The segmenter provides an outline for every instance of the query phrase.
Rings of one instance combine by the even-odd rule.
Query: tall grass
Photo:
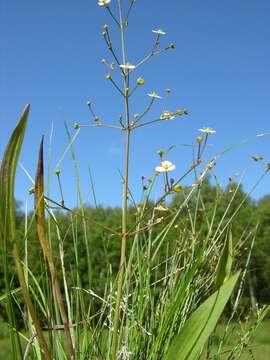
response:
[[[270,308],[259,309],[255,320],[244,325],[239,318],[238,309],[257,229],[243,235],[241,239],[234,239],[231,225],[241,206],[245,206],[245,198],[235,211],[230,212],[239,187],[233,190],[230,203],[220,218],[218,212],[220,188],[216,187],[217,195],[213,208],[209,211],[202,191],[206,180],[217,161],[221,161],[221,154],[205,162],[208,139],[214,131],[210,128],[203,129],[204,136],[198,136],[193,150],[195,159],[184,174],[180,174],[178,180],[171,180],[169,172],[174,170],[174,165],[168,162],[169,151],[159,151],[160,163],[144,189],[141,201],[137,205],[129,188],[130,145],[133,133],[138,128],[152,125],[158,122],[173,121],[175,117],[187,115],[187,110],[165,111],[156,119],[146,119],[158,96],[155,92],[150,94],[150,104],[141,115],[131,118],[130,109],[131,94],[144,84],[144,78],[137,78],[133,89],[133,74],[136,69],[154,56],[174,48],[172,43],[162,49],[160,45],[163,30],[155,30],[156,39],[150,52],[135,66],[127,63],[125,37],[135,0],[130,0],[128,9],[124,11],[124,1],[118,0],[116,8],[110,6],[110,0],[99,0],[100,5],[107,10],[120,34],[120,50],[113,47],[111,28],[105,23],[103,36],[108,49],[116,64],[116,71],[106,76],[122,97],[125,116],[120,118],[117,125],[103,123],[93,111],[92,104],[88,103],[95,122],[90,127],[109,127],[120,131],[125,135],[122,208],[122,216],[119,231],[113,231],[101,223],[96,222],[84,209],[76,157],[72,146],[80,131],[85,125],[75,123],[75,135],[71,134],[66,124],[68,145],[63,154],[71,153],[76,178],[79,206],[75,210],[66,206],[61,184],[61,172],[58,168],[63,158],[58,162],[56,172],[61,198],[60,202],[53,199],[44,191],[43,141],[40,148],[35,185],[35,219],[25,216],[24,253],[20,253],[17,244],[14,199],[14,183],[16,166],[25,130],[29,107],[25,110],[8,144],[1,166],[0,192],[1,198],[1,249],[6,291],[0,301],[5,301],[13,355],[13,359],[97,359],[102,360],[130,359],[173,360],[207,358],[217,359],[223,356],[227,338],[231,335],[236,320],[242,327],[242,336],[238,345],[230,349],[228,360],[240,356],[253,332],[266,315]],[[117,273],[111,264],[107,246],[105,241],[102,261],[106,275],[106,283],[103,289],[93,287],[94,260],[91,256],[91,227],[102,228],[104,236],[120,244],[119,264]],[[41,273],[35,273],[31,269],[28,234],[36,227],[43,255],[39,258]],[[217,324],[230,297],[231,311],[224,333],[214,342]],[[251,243],[249,254],[242,269],[238,269],[235,254],[244,243]],[[152,202],[152,192],[158,177],[164,177],[164,192],[157,201]],[[78,240],[82,232],[84,240],[85,262],[84,270],[87,274],[87,288],[80,269],[81,244]],[[19,282],[19,288],[14,287],[15,282],[9,269],[11,251]],[[72,240],[73,258],[66,259],[66,240],[69,236]],[[59,217],[59,210],[64,211],[69,215],[69,223],[63,226]],[[193,176],[193,183],[191,187],[182,187],[182,181]],[[20,313],[23,325],[19,326],[14,312]],[[178,200],[169,206],[169,199],[178,194]],[[117,84],[116,76],[122,78],[123,86]],[[71,265],[68,278],[66,270]]]

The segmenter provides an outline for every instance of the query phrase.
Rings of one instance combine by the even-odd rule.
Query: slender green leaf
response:
[[[5,151],[0,171],[0,229],[2,250],[4,267],[5,281],[8,295],[11,295],[8,264],[7,260],[8,256],[8,242],[11,242],[12,254],[16,269],[23,297],[30,313],[41,345],[44,351],[46,360],[50,360],[51,358],[40,324],[35,312],[34,308],[25,280],[20,258],[19,251],[16,240],[16,218],[14,192],[15,177],[19,157],[24,137],[30,107],[28,104],[24,110],[20,119],[11,136]],[[14,316],[11,296],[8,296],[8,302],[7,307],[9,320],[12,327],[16,329],[16,323]],[[19,340],[15,339],[12,334],[12,346],[15,351],[15,357],[22,357],[22,352]]]
[[[1,163],[0,176],[0,233],[1,251],[3,259],[3,266],[7,300],[6,305],[7,316],[12,329],[17,329],[17,322],[14,315],[14,310],[12,296],[11,297],[12,291],[10,287],[10,269],[8,261],[8,251],[10,243],[14,243],[16,239],[16,220],[14,194],[14,188],[16,169],[27,122],[29,110],[29,106],[26,106],[20,118],[18,123],[11,136],[7,146]],[[17,332],[11,331],[11,340],[15,358],[21,355],[22,351],[19,337]]]
[[[50,247],[46,225],[45,211],[44,190],[44,171],[43,150],[43,146],[44,136],[42,138],[39,149],[38,167],[37,168],[35,186],[35,202],[36,224],[37,232],[40,243],[45,257],[46,257],[51,275],[51,281],[55,294],[56,300],[58,304],[60,312],[64,327],[64,333],[66,338],[67,346],[70,355],[70,359],[75,359],[75,354],[74,350],[69,326],[69,322],[68,317],[66,313],[65,306],[61,291],[60,285],[57,278],[55,264],[54,266],[53,255]]]
[[[25,132],[25,130],[29,112],[29,105],[24,110],[22,115],[17,125],[12,134],[8,144],[5,151],[3,159],[1,164],[0,177],[0,200],[1,198],[0,207],[0,223],[1,237],[4,242],[8,239],[15,242],[15,234],[16,230],[15,221],[15,212],[14,189],[14,185],[15,179],[16,169],[21,148]]]
[[[226,240],[223,249],[221,257],[220,257],[217,269],[217,273],[215,287],[217,289],[219,289],[228,278],[230,277],[232,264],[233,256],[232,234],[231,228],[227,233]]]
[[[192,360],[197,359],[210,335],[213,331],[234,288],[239,276],[240,272],[238,272],[232,276],[222,285],[220,289],[213,294],[193,313],[184,326],[177,337],[174,339],[166,357],[166,360]]]

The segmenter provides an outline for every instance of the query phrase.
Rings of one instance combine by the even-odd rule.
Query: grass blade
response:
[[[40,242],[44,255],[47,260],[51,276],[52,287],[53,287],[55,294],[56,300],[58,304],[61,316],[63,322],[68,351],[71,359],[75,359],[75,354],[74,350],[71,336],[69,328],[69,323],[65,308],[65,307],[58,280],[56,274],[56,269],[53,261],[53,257],[51,249],[49,243],[47,231],[46,226],[45,211],[44,190],[44,176],[43,153],[43,136],[42,138],[39,150],[38,166],[37,170],[35,186],[35,207],[36,221],[37,231]]]
[[[193,360],[197,359],[210,335],[213,331],[234,288],[240,274],[240,272],[238,272],[232,276],[222,285],[220,289],[213,294],[202,304],[199,307],[190,317],[179,334],[172,343],[167,355],[166,360]]]

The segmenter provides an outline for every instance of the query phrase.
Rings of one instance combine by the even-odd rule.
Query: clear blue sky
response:
[[[131,17],[127,34],[127,58],[132,63],[136,63],[147,54],[154,38],[151,29],[162,28],[168,33],[162,39],[164,46],[172,40],[176,46],[175,50],[155,58],[145,66],[134,72],[134,76],[144,76],[146,85],[139,89],[131,111],[141,113],[149,100],[146,94],[154,89],[159,93],[169,86],[173,91],[168,106],[170,110],[184,107],[189,109],[191,115],[137,131],[132,140],[131,165],[131,187],[137,198],[140,191],[140,175],[149,176],[159,161],[155,150],[179,143],[191,144],[197,135],[197,129],[206,126],[212,126],[217,132],[211,139],[206,159],[225,148],[246,138],[253,138],[250,142],[233,151],[221,160],[214,171],[225,186],[229,175],[247,170],[244,180],[245,190],[249,190],[263,171],[263,166],[252,162],[249,157],[254,154],[261,154],[270,162],[269,137],[255,139],[256,134],[270,130],[269,118],[270,112],[270,4],[269,0],[229,0],[225,1],[205,0],[154,1],[137,0]],[[123,112],[123,105],[119,96],[104,77],[107,71],[100,61],[102,57],[111,60],[101,35],[103,22],[111,24],[114,45],[119,46],[119,35],[105,9],[98,6],[96,0],[38,2],[31,0],[27,2],[0,0],[0,158],[8,138],[25,104],[31,103],[31,113],[22,154],[21,161],[30,174],[34,176],[39,142],[42,133],[46,136],[46,152],[52,123],[54,123],[52,169],[56,164],[67,144],[63,121],[67,121],[71,129],[74,122],[85,123],[92,121],[86,104],[87,99],[92,99],[96,111],[101,117],[117,124],[117,116]],[[98,202],[109,205],[120,204],[121,186],[118,169],[122,168],[122,134],[110,129],[82,129],[74,146],[78,157],[84,200],[91,201],[88,170],[89,165],[93,174]],[[76,204],[75,180],[69,154],[61,165],[63,177],[63,187],[67,204],[71,206]],[[176,174],[181,174],[192,161],[190,149],[178,147],[169,157],[177,166]],[[31,182],[19,168],[16,185],[16,196],[24,201]],[[269,192],[269,178],[266,178],[253,195],[257,198]],[[152,117],[162,111],[162,102],[157,103]],[[111,0],[111,9],[116,12],[116,0]],[[122,0],[126,5],[130,0]]]

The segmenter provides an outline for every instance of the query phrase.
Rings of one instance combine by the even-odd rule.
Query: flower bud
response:
[[[188,110],[186,109],[178,109],[177,111],[176,109],[176,113],[178,116],[187,115],[188,115]]]
[[[144,85],[145,81],[143,77],[139,77],[137,80],[137,85]]]
[[[75,130],[76,129],[79,129],[80,126],[79,125],[76,121],[73,126]]]
[[[180,184],[176,184],[173,188],[173,191],[178,193],[179,192],[183,191],[182,190],[182,188]]]
[[[157,153],[161,158],[165,153],[165,151],[161,149],[160,148],[157,152]]]
[[[106,79],[110,80],[112,77],[112,75],[111,74],[107,74],[106,77]]]
[[[196,139],[197,142],[200,143],[204,140],[202,136],[197,136]]]
[[[60,175],[61,171],[58,167],[56,170],[55,168],[55,173],[58,177]]]

